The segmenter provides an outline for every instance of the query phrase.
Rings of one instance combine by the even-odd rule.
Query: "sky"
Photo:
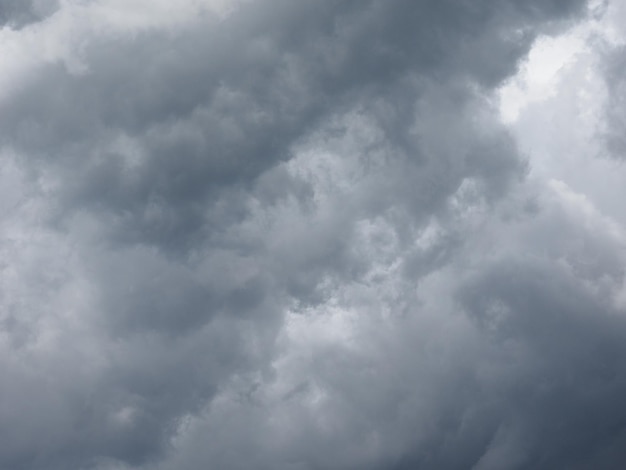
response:
[[[10,470],[420,470],[623,469],[626,465],[626,29],[626,1],[619,0],[0,0],[0,468]]]

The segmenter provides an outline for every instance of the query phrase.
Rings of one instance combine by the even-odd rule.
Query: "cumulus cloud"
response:
[[[0,81],[2,252],[0,342],[4,392],[0,398],[0,467],[15,469],[224,469],[622,468],[625,418],[624,314],[626,291],[623,275],[625,236],[621,226],[563,180],[528,177],[533,161],[520,153],[513,133],[500,121],[494,91],[515,73],[538,35],[558,34],[586,16],[584,1],[325,1],[298,3],[280,0],[228,2],[106,2],[65,1],[46,8],[3,1],[1,60],[7,72]]]

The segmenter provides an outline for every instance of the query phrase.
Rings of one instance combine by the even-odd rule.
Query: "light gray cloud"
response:
[[[220,17],[208,3],[188,1],[171,11],[159,2],[138,9],[115,2],[66,2],[47,21],[4,32],[17,50],[33,52],[31,60],[11,55],[0,117],[3,162],[0,177],[7,194],[2,225],[2,369],[7,385],[0,401],[0,466],[13,469],[334,468],[539,468],[619,466],[623,419],[623,284],[620,234],[567,188],[523,182],[529,165],[496,115],[491,92],[514,72],[538,34],[555,32],[584,14],[584,1],[492,1],[242,2]],[[53,44],[44,54],[39,43]]]
[[[604,76],[607,86],[606,132],[605,137],[609,154],[618,159],[624,159],[626,154],[626,143],[624,140],[624,132],[626,129],[626,117],[624,114],[624,101],[626,98],[626,85],[623,77],[626,70],[626,50],[623,45],[609,49],[606,53],[605,62],[605,74]]]
[[[626,87],[623,76],[626,68],[626,49],[624,45],[624,36],[621,25],[626,17],[626,9],[621,1],[604,1],[600,10],[604,35],[600,34],[594,46],[600,64],[599,71],[604,83],[604,114],[600,120],[601,133],[600,137],[605,147],[602,153],[618,160],[623,160],[626,148],[623,135],[626,127],[626,117],[624,113],[624,101],[626,94]]]

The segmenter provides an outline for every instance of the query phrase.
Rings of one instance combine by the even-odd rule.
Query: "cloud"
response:
[[[7,26],[13,28],[20,28],[25,26],[42,20],[54,13],[59,7],[59,0],[2,0],[0,3],[0,26]]]
[[[7,386],[0,403],[0,466],[15,469],[84,469],[313,468],[619,468],[623,436],[623,236],[621,229],[565,183],[527,179],[529,164],[498,117],[492,94],[516,69],[538,35],[559,32],[585,14],[583,1],[391,1],[295,3],[281,0],[225,3],[186,0],[174,9],[163,2],[65,2],[46,19],[15,20],[21,27],[1,30],[7,41],[0,104],[2,207],[2,370]]]
[[[176,454],[160,468],[200,468],[204,462],[216,462],[229,468],[370,468],[555,468],[618,468],[623,460],[621,428],[625,411],[620,405],[624,387],[624,314],[617,297],[623,288],[623,259],[610,256],[623,250],[624,238],[564,186],[555,182],[530,212],[518,211],[528,194],[518,194],[515,207],[498,207],[497,216],[479,229],[451,261],[420,278],[417,285],[407,281],[401,267],[388,269],[381,275],[335,286],[332,298],[322,306],[293,311],[280,338],[281,352],[273,364],[275,376],[269,381],[253,375],[236,379],[200,414],[182,424]],[[506,214],[513,208],[519,216],[511,223]],[[567,234],[564,244],[555,239],[555,233]],[[234,455],[232,449],[243,449],[247,452]]]
[[[594,57],[598,64],[596,72],[603,86],[601,90],[603,109],[599,117],[599,139],[604,147],[601,152],[605,156],[619,161],[623,160],[624,150],[624,140],[622,136],[626,120],[623,111],[623,104],[625,93],[624,81],[622,77],[626,61],[625,37],[622,30],[621,25],[626,17],[626,10],[621,2],[613,1],[600,2],[597,16],[598,30],[592,45]]]
[[[626,118],[623,112],[624,107],[623,104],[626,93],[626,86],[622,77],[626,66],[626,51],[623,46],[618,46],[608,50],[605,60],[605,79],[607,87],[606,132],[605,137],[608,152],[611,156],[620,160],[624,158],[626,147],[623,137],[623,133],[626,126]]]

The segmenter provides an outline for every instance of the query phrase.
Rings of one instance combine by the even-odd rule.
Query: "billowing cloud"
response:
[[[36,17],[27,3],[6,3],[0,63],[7,71],[0,80],[2,228],[1,325],[0,467],[15,469],[203,469],[622,468],[625,420],[624,235],[622,227],[564,181],[528,176],[534,160],[520,154],[515,136],[500,120],[494,92],[515,73],[537,36],[565,31],[588,14],[584,1],[325,1],[298,3],[280,0],[149,2],[65,1]]]

